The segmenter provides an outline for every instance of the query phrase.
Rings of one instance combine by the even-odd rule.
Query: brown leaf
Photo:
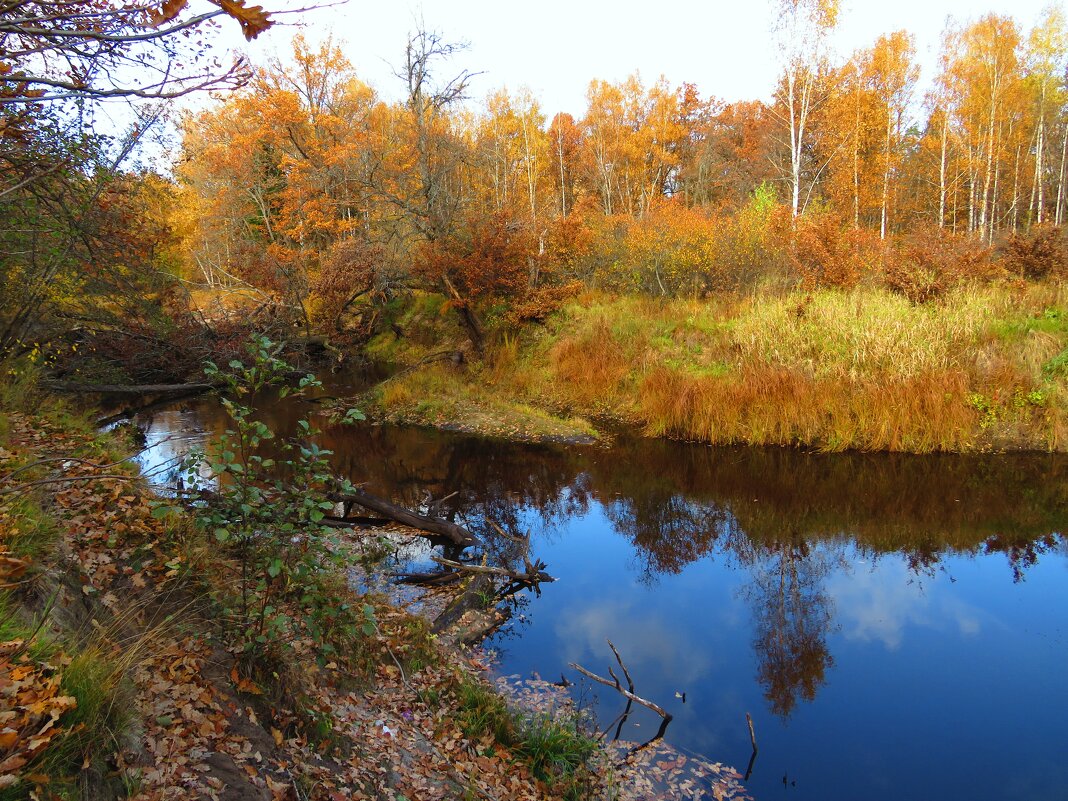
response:
[[[263,695],[264,691],[256,684],[250,680],[242,678],[237,683],[236,687],[241,692],[257,695]]]
[[[25,572],[29,563],[25,560],[4,555],[0,555],[0,583],[6,582],[20,578]]]
[[[268,15],[261,6],[245,6],[245,0],[216,0],[217,5],[227,14],[238,21],[246,40],[250,41],[269,28],[273,24]]]

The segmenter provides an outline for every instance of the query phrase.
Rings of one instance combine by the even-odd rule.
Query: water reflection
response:
[[[711,753],[736,740],[742,765],[749,755],[743,712],[757,712],[762,764],[773,760],[777,742],[794,766],[838,753],[855,768],[827,767],[852,789],[867,787],[869,797],[895,797],[878,789],[896,756],[911,747],[915,721],[900,716],[913,707],[938,710],[946,749],[923,779],[933,788],[942,774],[955,776],[946,793],[995,784],[980,770],[974,780],[963,766],[987,745],[979,731],[1013,731],[1018,710],[1028,708],[1027,737],[997,738],[998,757],[1026,762],[1049,757],[1055,721],[1046,698],[1064,692],[1049,681],[1051,652],[1064,653],[1064,636],[1055,618],[1064,605],[1063,581],[1029,581],[1052,561],[1068,558],[1068,460],[1058,456],[1012,455],[993,457],[807,454],[788,450],[717,449],[622,437],[610,446],[574,447],[511,445],[415,429],[362,426],[326,429],[320,444],[332,450],[337,472],[414,508],[442,497],[441,514],[470,527],[506,557],[510,541],[497,538],[489,520],[514,533],[532,533],[532,552],[563,578],[527,609],[537,622],[518,614],[511,663],[537,665],[553,676],[570,661],[598,664],[606,636],[616,642],[645,694],[663,700],[679,689],[691,692],[668,737]],[[194,428],[206,442],[226,427],[221,411],[203,402],[147,420],[151,436]],[[1030,704],[995,705],[987,686],[1011,669],[1018,687],[1041,687]],[[307,407],[274,404],[260,413],[271,426],[289,431]],[[834,729],[847,717],[854,728],[868,725],[863,715],[882,722],[854,738]],[[970,747],[951,732],[971,720],[979,738]],[[867,684],[893,657],[895,668],[876,692]],[[748,689],[737,676],[744,672],[763,703],[740,699]],[[861,797],[864,793],[834,792],[824,782],[824,797]],[[929,682],[900,677],[909,672],[942,676]]]
[[[772,712],[784,718],[789,716],[800,698],[812,702],[833,662],[827,643],[827,636],[832,626],[834,605],[824,586],[836,556],[833,547],[814,545],[795,534],[788,539],[762,544],[751,544],[750,580],[743,590],[752,608],[755,637],[753,643],[758,665],[757,674]]]

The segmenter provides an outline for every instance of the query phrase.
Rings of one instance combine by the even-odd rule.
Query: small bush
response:
[[[837,217],[828,213],[819,213],[794,219],[792,232],[782,231],[780,222],[779,244],[788,254],[789,262],[794,272],[801,280],[802,286],[809,289],[821,287],[850,288],[856,285],[860,278],[859,262],[853,240]]]
[[[888,251],[884,268],[884,280],[887,288],[904,296],[914,303],[925,303],[944,296],[951,288],[972,281],[987,282],[1001,275],[1001,270],[991,259],[990,250],[974,237],[959,235],[934,227],[918,229],[900,238],[894,247]]]
[[[194,512],[197,527],[216,542],[221,552],[234,561],[235,577],[217,589],[222,620],[249,663],[276,662],[303,637],[311,640],[320,663],[342,657],[358,640],[360,617],[350,604],[337,599],[336,575],[345,562],[338,533],[322,522],[335,506],[325,496],[335,489],[344,492],[349,483],[335,480],[326,458],[331,454],[313,440],[318,433],[306,418],[298,421],[299,438],[277,442],[273,431],[252,416],[252,408],[238,401],[283,383],[291,368],[277,356],[281,348],[260,335],[249,344],[250,364],[234,360],[226,373],[210,362],[204,372],[225,381],[231,395],[222,401],[233,423],[204,460],[218,480],[218,489]],[[279,392],[282,397],[319,385],[313,375],[302,378],[296,389],[283,385]],[[270,443],[279,460],[263,455]],[[191,465],[191,479],[200,474],[200,463]]]
[[[1068,244],[1061,228],[1049,225],[1037,226],[1026,232],[1011,235],[1004,244],[1002,251],[1002,261],[1006,271],[1013,275],[1030,280],[1038,280],[1063,277],[1068,271]]]

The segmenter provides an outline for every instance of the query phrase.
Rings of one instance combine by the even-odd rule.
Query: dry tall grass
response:
[[[1065,393],[1046,367],[1068,347],[1068,315],[1063,287],[1051,285],[958,287],[937,303],[915,304],[885,289],[822,290],[758,296],[738,301],[655,300],[603,297],[567,309],[559,320],[542,381],[532,383],[538,393],[581,412],[640,419],[650,434],[719,443],[802,445],[836,450],[959,451],[996,447],[1064,448]]]

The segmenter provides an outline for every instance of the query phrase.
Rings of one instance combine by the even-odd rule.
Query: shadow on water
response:
[[[826,455],[776,449],[716,448],[624,437],[607,446],[545,446],[510,444],[420,429],[364,425],[328,428],[320,438],[340,474],[413,508],[442,497],[441,514],[493,541],[491,521],[513,532],[529,531],[551,570],[593,577],[620,597],[609,616],[631,614],[636,602],[656,607],[699,574],[706,587],[731,584],[730,604],[745,610],[752,661],[747,668],[771,715],[772,749],[762,746],[761,759],[777,748],[796,754],[818,746],[795,743],[786,723],[806,705],[812,706],[837,664],[832,648],[850,657],[870,638],[882,636],[886,652],[901,650],[880,617],[862,631],[857,623],[843,633],[841,618],[859,614],[860,601],[838,609],[842,598],[868,600],[886,589],[872,578],[900,569],[911,598],[955,581],[955,574],[1000,558],[1008,566],[996,592],[1011,604],[1007,589],[1024,581],[1046,555],[1068,556],[1064,533],[1068,519],[1068,459],[1050,455],[932,456],[844,454]],[[227,426],[223,412],[207,400],[142,417],[150,439],[186,430],[184,439],[167,442],[156,459],[176,454],[191,441],[207,442]],[[548,650],[579,647],[541,620],[513,633],[515,646],[504,649],[504,668],[530,666]],[[570,615],[601,600],[584,594],[577,581],[558,585],[532,606]],[[674,731],[683,747],[722,747],[724,735],[697,714]],[[862,790],[870,798],[895,796],[880,789],[868,770],[840,786],[826,785],[823,797],[847,797]],[[259,414],[276,430],[290,430],[304,409],[295,404],[266,404]],[[690,626],[690,648],[700,653],[699,623],[662,611],[663,625]],[[606,566],[620,539],[627,546],[626,568]],[[851,746],[828,734],[820,747],[849,756]],[[925,704],[922,685],[916,683],[902,704]],[[659,674],[653,688],[664,691],[676,677]],[[750,756],[743,718],[736,733],[747,743],[741,763]],[[561,666],[576,654],[560,652],[552,664]]]

